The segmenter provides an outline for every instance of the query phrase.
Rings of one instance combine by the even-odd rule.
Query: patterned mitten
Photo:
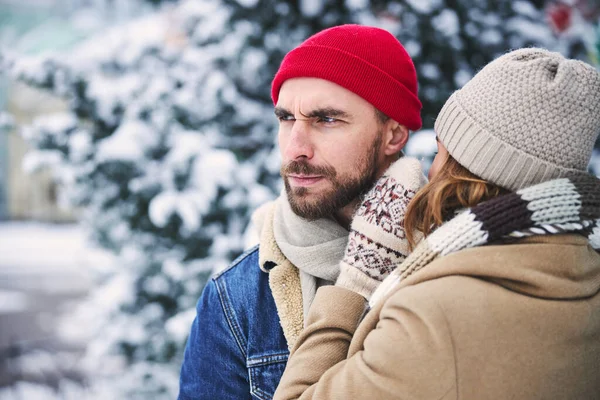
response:
[[[348,244],[345,251],[344,257],[340,264],[340,274],[335,285],[352,290],[362,295],[368,300],[379,284],[387,276],[408,256],[409,246],[404,229],[404,215],[410,201],[416,193],[427,181],[421,170],[421,166],[418,160],[413,158],[403,157],[391,165],[371,190],[367,193],[352,220]]]

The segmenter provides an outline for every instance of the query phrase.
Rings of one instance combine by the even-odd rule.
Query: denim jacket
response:
[[[193,323],[184,355],[180,378],[180,389],[178,400],[210,400],[271,399],[282,375],[289,355],[288,346],[280,322],[277,310],[269,284],[269,274],[260,269],[257,246],[241,256],[227,269],[211,279],[207,284],[197,304],[197,315]]]

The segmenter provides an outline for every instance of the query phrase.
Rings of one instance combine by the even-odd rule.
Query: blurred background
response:
[[[284,54],[312,33],[336,24],[357,23],[382,27],[398,37],[416,62],[425,129],[412,135],[406,150],[429,167],[435,147],[433,120],[448,96],[496,56],[517,47],[540,46],[598,65],[600,0],[414,0],[396,1],[374,0],[0,0],[0,399],[176,399],[179,368],[196,301],[209,275],[223,268],[251,243],[253,235],[247,228],[253,209],[276,196],[280,188],[278,152],[275,141],[276,122],[270,101],[270,82]],[[598,142],[589,171],[600,176],[600,146]]]

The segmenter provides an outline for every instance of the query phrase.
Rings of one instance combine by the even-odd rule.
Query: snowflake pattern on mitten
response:
[[[391,176],[385,174],[365,196],[354,217],[344,258],[344,262],[360,270],[371,278],[381,281],[399,264],[406,258],[407,254],[406,236],[404,228],[404,215],[410,201],[415,195],[419,187],[407,187]]]
[[[380,179],[374,187],[368,192],[356,213],[354,217],[363,217],[368,223],[373,224],[379,227],[383,230],[401,239],[405,239],[404,220],[404,215],[410,201],[416,194],[416,190],[405,187],[390,176],[386,176]]]

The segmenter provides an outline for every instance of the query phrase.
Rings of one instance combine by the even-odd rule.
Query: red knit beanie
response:
[[[350,24],[333,27],[322,31],[310,37],[284,57],[280,67],[273,80],[271,92],[273,103],[277,104],[280,88],[285,80],[297,77],[311,77],[324,79],[335,83],[360,96],[389,117],[411,130],[419,130],[422,124],[420,114],[422,106],[417,96],[418,87],[415,68],[412,60],[402,45],[390,32],[377,28]]]

